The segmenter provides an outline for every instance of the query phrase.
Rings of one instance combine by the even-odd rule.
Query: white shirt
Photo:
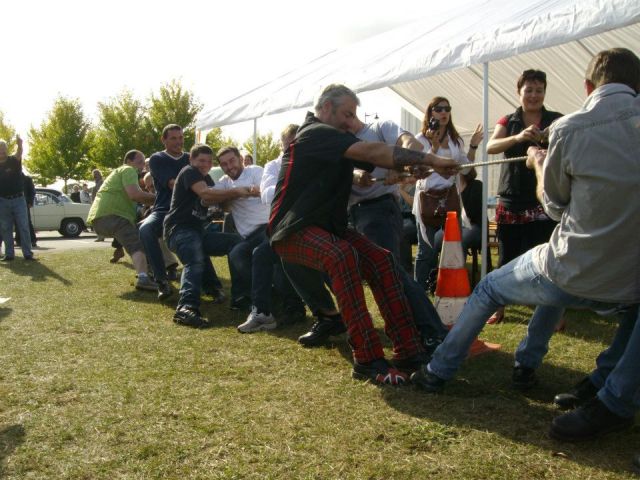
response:
[[[275,195],[275,190],[282,162],[282,153],[279,157],[265,164],[261,182],[260,184],[261,200],[264,205],[270,206]]]
[[[244,239],[253,232],[260,226],[268,223],[270,207],[268,205],[264,205],[259,197],[248,197],[234,199],[229,202],[231,211],[237,231]],[[251,165],[243,168],[242,174],[235,180],[231,179],[228,175],[224,175],[214,187],[214,189],[223,190],[227,190],[239,187],[248,187],[260,185],[263,172],[263,168],[256,165]]]

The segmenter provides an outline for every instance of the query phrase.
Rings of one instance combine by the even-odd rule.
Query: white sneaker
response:
[[[272,314],[267,315],[258,312],[255,306],[253,306],[251,312],[248,316],[246,321],[237,327],[238,331],[242,333],[251,333],[263,330],[271,330],[276,328],[277,324]]]

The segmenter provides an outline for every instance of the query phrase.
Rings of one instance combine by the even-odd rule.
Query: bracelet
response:
[[[470,144],[469,146],[470,148],[475,150],[476,149],[478,148],[478,145],[474,145]]]

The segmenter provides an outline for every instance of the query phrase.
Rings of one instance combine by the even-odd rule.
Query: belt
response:
[[[0,195],[1,198],[8,199],[13,199],[23,197],[23,192],[11,195]]]
[[[371,199],[367,199],[357,203],[353,205],[356,206],[364,206],[372,204],[377,203],[384,200],[395,200],[393,194],[388,193]]]

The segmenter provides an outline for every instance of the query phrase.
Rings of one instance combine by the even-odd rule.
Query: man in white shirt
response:
[[[218,162],[225,174],[215,185],[215,189],[228,190],[240,187],[249,188],[253,196],[231,200],[225,206],[232,214],[236,229],[242,240],[230,251],[228,258],[231,280],[231,310],[238,310],[251,306],[251,312],[245,322],[238,326],[238,330],[243,333],[250,333],[262,330],[268,330],[276,328],[276,322],[271,310],[271,291],[273,272],[272,253],[266,235],[266,227],[269,215],[269,205],[263,204],[260,198],[260,184],[264,169],[256,165],[244,166],[242,156],[236,147],[230,146],[219,150],[217,154]]]

